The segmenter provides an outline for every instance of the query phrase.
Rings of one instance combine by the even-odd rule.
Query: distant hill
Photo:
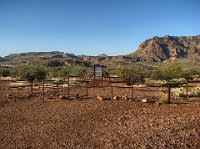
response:
[[[6,61],[6,59],[1,57],[0,58],[0,62],[2,62]]]
[[[127,65],[131,66],[132,64],[140,61],[159,62],[174,60],[187,59],[193,59],[199,61],[200,59],[200,36],[165,36],[163,37],[154,37],[145,41],[139,45],[139,47],[136,51],[132,53],[127,55],[109,56],[105,54],[101,54],[97,56],[77,55],[57,51],[47,52],[32,52],[16,54],[11,54],[5,57],[4,58],[0,57],[0,62],[5,64],[14,65],[22,64],[27,65],[39,65],[52,67],[61,66],[72,66],[76,65],[85,66],[93,66],[94,64],[98,64],[115,67],[122,66],[127,66]]]
[[[49,58],[56,55],[63,55],[64,53],[65,52],[53,51],[51,52],[31,52],[23,53],[15,54],[11,54],[7,56],[4,57],[7,59],[11,59],[19,57],[19,58],[26,57],[36,56],[37,57],[48,57]]]
[[[170,59],[187,58],[200,58],[200,36],[179,36],[181,37],[175,36],[165,36],[163,37],[154,37],[145,41],[141,44],[140,44],[138,49],[132,54],[133,57],[139,59],[137,60],[146,61],[153,61],[157,62],[166,60]]]
[[[57,51],[52,51],[54,52],[31,52],[16,54],[11,54],[2,58],[2,63],[4,59],[7,60],[6,64],[15,65],[21,64],[28,65],[38,65],[54,67],[59,66],[72,66],[77,65],[84,66],[89,67],[87,66],[92,66],[95,64],[100,64],[108,66],[119,66],[126,65],[127,63],[131,64],[133,59],[129,56],[109,56],[105,54],[103,54],[96,56],[79,55],[75,55],[70,53],[66,53]]]

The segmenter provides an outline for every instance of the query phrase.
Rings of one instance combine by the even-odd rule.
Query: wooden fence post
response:
[[[44,103],[44,80],[42,80],[42,97]]]
[[[188,98],[189,85],[188,80],[187,80],[186,84],[187,82],[186,87],[186,97]]]
[[[171,90],[171,85],[172,84],[168,83],[168,100],[170,104],[170,102]]]
[[[68,97],[69,99],[70,91],[69,92],[70,89],[70,83],[69,82],[70,76],[68,76]]]
[[[132,90],[131,97],[133,100],[133,83],[132,86]]]
[[[111,84],[111,99],[113,99],[113,86]]]
[[[86,86],[86,95],[88,99],[89,96],[89,86]]]

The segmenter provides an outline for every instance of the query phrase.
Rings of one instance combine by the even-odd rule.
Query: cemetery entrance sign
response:
[[[93,73],[94,77],[94,85],[98,84],[100,80],[102,86],[103,81],[103,67],[105,66],[99,65],[94,65],[94,75]]]
[[[97,65],[95,65],[94,68],[94,77],[103,77],[103,66]]]

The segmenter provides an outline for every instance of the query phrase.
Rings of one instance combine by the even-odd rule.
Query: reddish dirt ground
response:
[[[200,98],[190,99],[177,99],[168,105],[159,105],[139,102],[142,95],[147,96],[153,96],[154,92],[148,91],[134,91],[134,97],[137,96],[137,101],[129,101],[115,100],[99,102],[96,98],[86,99],[62,100],[58,99],[59,94],[59,90],[53,90],[46,92],[45,102],[42,102],[39,92],[36,88],[33,96],[27,99],[29,90],[28,88],[15,89],[6,89],[1,86],[0,95],[0,148],[65,148],[81,148],[79,149],[88,148],[123,148],[121,149],[135,148],[200,148]],[[89,89],[89,94],[93,96],[96,92],[102,94],[110,91],[105,89],[100,93],[100,89]],[[119,89],[115,89],[113,93],[123,95],[126,91]]]

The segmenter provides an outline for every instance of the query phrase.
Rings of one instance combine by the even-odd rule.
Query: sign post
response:
[[[95,72],[94,76],[97,77],[103,77],[103,67],[101,66],[94,66],[94,74]]]
[[[95,78],[98,77],[103,77],[103,66],[99,65],[94,65],[94,75],[93,73],[94,77],[94,87],[95,85]]]

